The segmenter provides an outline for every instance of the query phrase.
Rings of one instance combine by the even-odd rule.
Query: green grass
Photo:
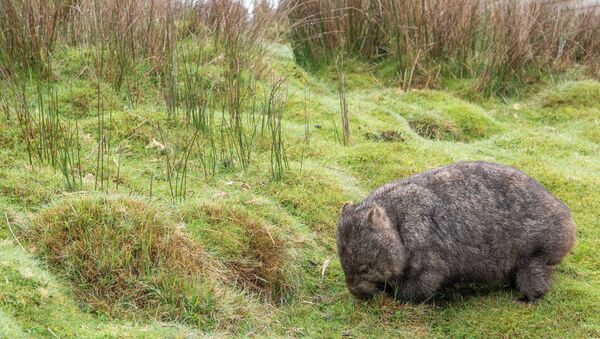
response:
[[[113,108],[112,145],[121,145],[119,189],[115,182],[117,154],[113,154],[109,195],[93,191],[95,128],[94,98],[87,97],[86,72],[81,74],[82,111],[71,112],[68,80],[80,72],[77,63],[86,51],[66,50],[56,55],[59,94],[67,98],[60,102],[63,117],[80,119],[84,177],[83,193],[67,192],[61,174],[46,166],[30,166],[16,126],[0,113],[0,337],[179,337],[209,335],[408,337],[600,337],[600,141],[600,82],[575,78],[547,83],[530,94],[505,100],[468,98],[458,89],[403,92],[394,88],[380,87],[369,73],[357,65],[352,68],[347,96],[351,128],[350,147],[340,146],[339,101],[334,74],[310,75],[294,64],[289,47],[271,46],[269,59],[275,72],[288,77],[286,116],[284,127],[290,170],[280,181],[271,179],[268,146],[260,142],[251,166],[244,171],[219,164],[217,177],[205,181],[198,158],[189,163],[188,199],[181,203],[171,203],[162,151],[145,147],[160,135],[152,125],[159,121],[170,141],[185,137],[177,124],[167,123],[165,107],[153,104],[156,99],[151,83],[135,109],[121,109],[127,103],[118,101]],[[569,205],[577,226],[577,243],[572,253],[558,266],[551,292],[536,304],[517,304],[518,293],[505,287],[462,286],[444,291],[434,302],[414,305],[397,302],[382,296],[368,302],[358,302],[347,292],[335,249],[334,231],[340,206],[347,200],[359,200],[374,188],[389,181],[459,160],[493,161],[517,166]],[[177,283],[174,278],[188,275],[172,261],[182,256],[191,245],[212,268],[196,277],[207,277],[211,286]],[[175,231],[185,239],[186,245],[164,238]],[[209,312],[195,312],[199,300],[210,306]],[[162,299],[148,293],[148,289],[174,297]],[[305,143],[305,118],[308,117],[309,143]],[[25,250],[16,243],[13,233],[19,238]],[[151,301],[141,304],[140,294]],[[87,279],[95,273],[103,279]],[[142,251],[127,250],[138,246]]]

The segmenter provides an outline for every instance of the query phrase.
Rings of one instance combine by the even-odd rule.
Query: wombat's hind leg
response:
[[[528,261],[526,261],[518,268],[516,276],[516,288],[523,294],[523,298],[519,300],[529,302],[534,301],[544,296],[549,289],[551,282],[553,270],[553,267],[548,265],[538,258],[532,258]]]

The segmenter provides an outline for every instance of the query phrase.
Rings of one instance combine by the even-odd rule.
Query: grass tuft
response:
[[[229,270],[230,278],[242,287],[252,292],[274,301],[283,299],[289,291],[291,286],[286,275],[286,268],[289,264],[289,256],[286,250],[287,245],[272,227],[261,221],[244,210],[230,206],[206,203],[192,208],[184,212],[184,218],[189,224],[189,228],[198,240],[204,244],[208,252],[221,259]]]
[[[563,106],[586,107],[590,108],[595,107],[600,107],[600,84],[595,81],[578,81],[568,82],[551,91],[546,92],[541,99],[541,106],[545,108],[551,108],[559,106]]]
[[[40,212],[27,236],[36,253],[73,284],[75,295],[96,310],[111,316],[141,312],[161,320],[177,320],[202,326],[209,326],[214,323],[215,304],[213,298],[213,288],[208,280],[204,279],[211,268],[201,247],[181,234],[167,217],[143,202],[129,198],[106,196],[92,197],[82,196],[75,199],[62,200]]]
[[[47,166],[42,166],[38,168],[29,166],[22,163],[18,163],[8,168],[0,168],[0,194],[13,204],[20,204],[35,208],[40,206],[49,202],[64,190],[64,186],[60,174]]]
[[[110,86],[102,82],[98,83],[91,80],[77,80],[70,83],[65,87],[60,87],[57,94],[58,104],[58,109],[59,113],[69,118],[86,117],[93,116],[97,113],[96,109],[98,105],[98,99],[105,106],[106,111],[118,110],[119,108],[117,104],[120,100],[114,95]],[[98,91],[98,85],[100,85],[100,91]],[[100,98],[97,94],[100,93]]]

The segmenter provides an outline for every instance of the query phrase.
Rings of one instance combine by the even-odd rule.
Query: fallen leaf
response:
[[[328,257],[323,263],[321,273],[323,279],[325,275],[330,263],[330,259]]]
[[[95,179],[94,175],[91,173],[87,173],[83,178],[83,182],[87,183],[89,184],[94,183]]]
[[[154,138],[144,147],[147,149],[157,149],[162,151],[165,150],[166,146],[159,142]]]

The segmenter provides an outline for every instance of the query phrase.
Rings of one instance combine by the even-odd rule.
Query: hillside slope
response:
[[[48,166],[29,166],[17,125],[0,117],[0,337],[180,337],[208,335],[347,336],[455,336],[600,337],[600,115],[600,83],[574,77],[548,84],[530,96],[502,101],[482,99],[470,101],[459,90],[405,91],[380,86],[367,72],[349,74],[347,98],[350,117],[350,146],[340,145],[339,97],[334,77],[310,75],[294,64],[289,48],[277,45],[270,48],[270,65],[277,74],[286,78],[287,99],[283,131],[289,168],[280,180],[274,180],[269,171],[271,154],[266,140],[258,140],[252,165],[244,171],[223,165],[214,179],[206,180],[197,159],[193,159],[187,178],[187,199],[171,201],[163,148],[167,148],[154,125],[160,121],[168,140],[186,139],[176,125],[168,125],[166,109],[152,100],[152,91],[136,109],[125,109],[117,97],[111,117],[113,137],[121,150],[110,161],[119,168],[119,177],[103,193],[94,189],[93,164],[87,165],[81,192],[68,192],[60,174]],[[354,300],[345,288],[342,270],[336,257],[334,233],[338,210],[346,200],[359,200],[382,183],[460,160],[493,161],[517,167],[530,175],[571,208],[577,227],[577,243],[572,253],[559,265],[552,288],[546,298],[534,304],[517,304],[518,292],[502,287],[463,286],[446,291],[432,302],[417,305],[400,303],[381,296],[365,303]],[[82,154],[89,159],[95,154],[94,125],[98,119],[86,107],[94,107],[94,97],[85,95],[85,83],[79,92]],[[137,246],[131,257],[110,245]],[[199,259],[200,263],[168,263],[189,255]],[[114,285],[131,294],[108,295]],[[73,100],[72,93],[64,89],[66,108]],[[61,226],[53,233],[46,229],[50,223]],[[92,207],[106,202],[106,208],[98,211]],[[75,112],[65,108],[64,119]],[[169,280],[169,273],[182,278]],[[65,244],[77,244],[67,251]]]

